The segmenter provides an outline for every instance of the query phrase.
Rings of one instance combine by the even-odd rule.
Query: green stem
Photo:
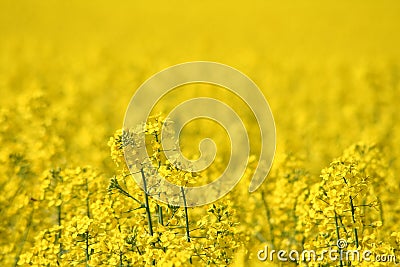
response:
[[[381,201],[379,197],[377,197],[377,199],[379,207],[380,219],[383,225],[385,223],[384,216],[383,206]]]
[[[353,199],[350,195],[349,199],[350,198],[351,211],[352,215],[352,220],[354,224],[356,222],[355,217],[355,208],[353,203]],[[358,232],[356,228],[353,228],[354,232],[356,247],[357,249],[359,245],[358,235]]]
[[[335,221],[336,231],[337,239],[339,242],[340,238],[340,234],[339,229],[338,219],[336,211],[335,212]],[[340,256],[340,267],[343,267],[342,257]],[[341,252],[342,249],[343,248],[339,248]],[[339,254],[341,255],[343,254]]]
[[[29,234],[31,228],[33,216],[35,210],[33,207],[29,215],[27,225],[24,232],[23,237],[21,241],[19,246],[19,250],[15,258],[15,260],[13,266],[14,267],[16,267],[18,264],[19,259],[21,254],[22,254],[23,249]]]
[[[90,254],[89,249],[89,233],[88,229],[85,233],[85,250],[86,266],[89,267]],[[86,178],[85,184],[85,188],[88,195],[86,199],[86,214],[89,219],[91,218],[90,207],[89,188],[88,183],[88,179]]]
[[[265,199],[265,196],[263,191],[261,191],[261,193],[263,204],[264,206],[267,219],[270,233],[270,238],[272,246],[272,250],[273,249],[275,248],[274,233],[274,228],[270,220],[271,216],[270,215],[270,210],[268,205]]]
[[[59,241],[62,237],[62,229],[59,229],[57,236],[57,240],[59,243],[59,257],[60,259],[62,252],[63,254],[63,244],[60,242]],[[57,208],[57,216],[58,226],[61,226],[62,224],[62,204],[60,204]]]
[[[89,250],[89,233],[87,230],[85,233],[85,252],[86,266],[89,267],[89,264],[88,263],[90,259]]]
[[[185,223],[187,242],[190,242],[190,236],[189,223],[188,212],[186,199],[185,192],[183,187],[181,187],[181,191],[183,199],[184,206],[185,218]]]
[[[147,189],[147,184],[144,173],[143,168],[141,170],[142,179],[144,188],[145,198],[145,207],[147,216],[149,231],[150,235],[153,236],[153,232],[152,223],[151,214],[149,205],[149,201]]]
[[[162,206],[161,206],[157,204],[158,211],[158,215],[159,223],[162,225],[164,225],[163,218],[163,213]]]

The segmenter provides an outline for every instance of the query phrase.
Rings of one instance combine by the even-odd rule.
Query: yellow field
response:
[[[400,127],[398,120],[400,101],[400,4],[396,1],[292,1],[286,4],[276,1],[256,1],[241,3],[235,1],[167,2],[155,1],[146,3],[94,1],[0,1],[0,266],[204,266],[296,266],[393,266],[393,262],[379,262],[379,255],[398,255],[400,247],[399,211]],[[248,75],[264,93],[274,115],[277,132],[276,158],[270,174],[260,188],[252,194],[248,193],[248,183],[258,159],[253,158],[241,183],[228,195],[214,204],[185,210],[156,202],[137,187],[129,176],[123,162],[120,139],[125,110],[136,89],[152,75],[172,65],[195,60],[214,61],[229,65]],[[189,124],[180,141],[187,158],[199,157],[197,142],[206,137],[214,138],[218,148],[217,159],[209,169],[196,175],[175,170],[158,154],[152,160],[159,164],[171,181],[195,179],[199,183],[212,180],[224,170],[230,148],[226,134],[221,127],[208,121]],[[257,127],[247,107],[225,90],[214,86],[198,85],[175,91],[158,103],[156,109],[166,114],[181,101],[200,96],[214,97],[231,105],[243,119],[250,135],[252,153],[258,152]],[[320,261],[297,260],[285,262],[258,259],[256,254],[266,246],[271,250],[314,249],[319,255],[324,248],[338,249],[338,239],[346,242],[346,250],[372,251],[371,261],[324,259]],[[152,148],[159,148],[149,124],[146,134]]]

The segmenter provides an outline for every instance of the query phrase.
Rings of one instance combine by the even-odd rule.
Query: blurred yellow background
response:
[[[103,138],[115,129],[120,127],[126,106],[135,89],[151,75],[171,65],[191,60],[209,60],[224,63],[241,70],[254,80],[265,93],[277,120],[279,141],[290,139],[297,145],[296,139],[307,134],[305,129],[296,129],[299,119],[322,125],[325,119],[318,120],[314,115],[323,113],[327,115],[334,110],[341,114],[347,103],[357,110],[364,109],[371,104],[359,99],[362,92],[344,88],[352,81],[340,82],[344,76],[363,75],[364,70],[370,68],[377,70],[389,66],[391,72],[398,73],[397,64],[399,58],[400,6],[397,1],[293,1],[286,3],[275,1],[203,1],[199,2],[163,1],[142,2],[120,1],[113,3],[106,1],[0,1],[0,74],[1,80],[0,104],[13,103],[17,95],[30,91],[36,86],[51,96],[56,106],[65,106],[68,111],[76,111],[70,118],[72,124],[78,113],[81,125],[105,127]],[[345,95],[339,102],[330,101],[329,96],[342,90]],[[344,126],[350,127],[358,119],[355,115],[349,117]],[[309,140],[304,149],[309,149],[315,138]],[[91,137],[82,127],[76,131]],[[291,128],[290,138],[286,134],[286,127]]]
[[[55,167],[92,165],[107,175],[115,171],[106,142],[116,129],[121,129],[125,110],[136,89],[153,74],[169,66],[187,61],[202,60],[216,61],[236,68],[252,78],[264,93],[274,114],[277,130],[277,159],[286,153],[302,159],[305,167],[317,181],[321,170],[347,147],[359,141],[372,141],[383,145],[383,150],[393,173],[399,170],[399,157],[400,128],[398,122],[398,108],[400,104],[400,2],[395,0],[311,1],[172,1],[40,1],[28,0],[22,1],[0,0],[0,163],[0,184],[8,193],[0,199],[0,208],[10,204],[16,186],[26,187],[26,192],[34,191],[35,178],[27,184],[15,178],[19,172],[5,167],[11,153],[21,153],[32,164],[31,169],[36,174]],[[192,95],[177,96],[176,91],[162,106],[168,107]],[[234,105],[236,100],[220,92],[218,96]],[[213,95],[213,90],[203,88],[193,93]],[[10,255],[4,262],[13,262],[14,253]],[[188,146],[197,138],[183,140]],[[8,250],[15,252],[17,244]]]
[[[201,58],[207,60],[223,61],[238,67],[249,65],[255,60],[260,61],[271,58],[283,61],[293,58],[300,59],[304,62],[334,57],[342,59],[357,58],[374,58],[381,55],[392,57],[398,56],[399,7],[398,1],[292,1],[285,3],[278,1],[200,1],[191,2],[175,1],[153,1],[147,2],[119,1],[112,4],[107,1],[76,1],[1,1],[1,36],[3,45],[16,42],[21,46],[39,46],[43,48],[52,45],[60,48],[60,53],[64,50],[78,49],[81,53],[76,54],[76,58],[85,58],[84,54],[89,50],[107,48],[112,55],[130,61],[136,55],[143,55],[149,62],[160,61],[159,57],[171,59],[170,64]]]

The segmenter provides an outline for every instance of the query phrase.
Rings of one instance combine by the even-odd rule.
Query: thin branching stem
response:
[[[274,231],[274,227],[271,222],[270,217],[271,219],[270,209],[266,200],[265,199],[265,195],[263,191],[261,191],[261,194],[262,200],[265,210],[266,215],[269,228],[271,244],[273,249],[275,248]]]
[[[338,242],[341,238],[340,237],[340,233],[339,229],[340,227],[338,223],[338,216],[335,210],[335,220],[336,232]],[[343,267],[342,257],[340,256],[340,267]],[[340,249],[341,252],[342,250],[342,248],[338,248]],[[343,254],[339,254],[341,255]]]
[[[141,174],[144,188],[145,198],[145,205],[147,217],[148,223],[149,233],[152,237],[153,235],[153,231],[151,214],[149,204],[149,198],[147,188],[147,183],[143,169],[142,167],[141,172]]]
[[[186,198],[185,192],[183,187],[181,187],[181,191],[183,199],[184,208],[185,216],[185,222],[186,234],[187,242],[190,242],[190,234],[189,223],[188,212]]]
[[[356,222],[355,217],[355,208],[353,204],[353,199],[350,195],[349,200],[350,198],[350,202],[352,217],[352,221],[355,225]],[[356,246],[357,249],[359,245],[358,234],[357,228],[354,227],[353,230],[354,230],[354,234]]]

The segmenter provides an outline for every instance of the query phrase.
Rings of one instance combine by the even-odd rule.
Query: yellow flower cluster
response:
[[[95,1],[0,1],[0,266],[305,266],[393,266],[393,262],[381,262],[378,255],[393,255],[400,261],[400,200],[399,196],[400,144],[399,108],[400,104],[399,2],[395,0],[379,1],[295,1],[291,2],[255,0],[251,2],[226,1],[158,2],[153,5],[130,0],[115,6],[103,0]],[[193,60],[211,60],[232,66],[249,76],[263,92],[274,115],[277,132],[276,157],[270,173],[257,192],[248,193],[249,182],[259,160],[260,143],[258,122],[240,97],[216,85],[190,84],[175,88],[156,103],[149,119],[133,129],[121,129],[126,107],[136,88],[152,75],[172,65]],[[245,173],[235,189],[220,200],[204,207],[190,208],[178,207],[155,201],[154,195],[163,199],[162,184],[155,176],[156,171],[168,181],[181,187],[173,194],[180,202],[185,200],[184,187],[203,185],[215,180],[224,172],[232,151],[228,135],[220,125],[205,119],[191,121],[182,129],[179,140],[172,140],[163,148],[160,137],[164,126],[172,137],[174,124],[158,113],[167,114],[178,105],[195,97],[212,97],[229,105],[243,121],[249,136],[251,156]],[[256,253],[267,245],[270,250],[315,250],[319,255],[325,249],[338,249],[337,240],[346,241],[346,250],[371,250],[371,261],[325,259],[321,261],[296,260],[281,263],[278,259],[259,261]],[[217,155],[209,168],[200,172],[180,169],[178,158],[166,158],[166,150],[182,149],[183,155],[192,160],[199,157],[198,143],[206,137],[213,139],[217,148]],[[131,156],[125,160],[124,151]]]
[[[23,97],[16,109],[2,109],[3,128],[1,134],[2,141],[5,145],[2,154],[1,173],[9,179],[1,180],[4,191],[0,198],[4,220],[1,225],[2,236],[14,236],[2,239],[1,261],[4,265],[39,266],[78,266],[83,265],[128,266],[231,265],[249,265],[258,264],[255,253],[266,244],[273,249],[313,249],[318,253],[327,248],[337,248],[337,240],[346,240],[348,250],[368,250],[372,252],[372,262],[358,261],[295,261],[287,264],[310,266],[353,265],[367,266],[391,264],[378,261],[377,255],[398,255],[400,240],[397,226],[399,201],[395,194],[400,190],[394,174],[395,167],[394,156],[386,147],[379,144],[360,142],[351,146],[343,152],[342,156],[332,161],[319,177],[306,168],[305,157],[291,153],[278,153],[275,164],[266,182],[258,192],[249,195],[246,186],[257,163],[256,156],[250,156],[248,168],[241,182],[229,196],[205,208],[194,208],[176,207],[157,202],[152,199],[152,194],[161,194],[158,184],[152,184],[153,174],[150,165],[167,180],[181,186],[197,185],[198,181],[212,181],[223,168],[223,161],[217,159],[212,167],[200,173],[180,170],[178,163],[167,160],[161,142],[162,127],[167,127],[168,133],[172,136],[171,122],[159,115],[151,117],[149,121],[132,130],[117,130],[108,143],[117,169],[106,169],[111,175],[100,172],[91,166],[81,167],[66,167],[66,157],[56,152],[67,147],[63,141],[63,134],[54,130],[62,126],[62,122],[52,119],[42,122],[44,112],[55,112],[44,94],[38,93],[31,97]],[[26,124],[28,119],[33,120],[35,129],[41,129],[45,139],[33,139],[24,131],[14,132]],[[143,191],[133,179],[127,164],[134,164],[135,170],[143,174],[150,187]],[[137,155],[125,161],[124,150],[134,151],[139,145],[146,148],[148,159]],[[33,156],[31,152],[42,148],[46,153],[38,153]],[[175,194],[180,200],[185,198],[181,191]],[[137,138],[139,132],[144,134],[144,141]],[[266,264],[280,264],[275,260]]]
[[[377,146],[359,143],[352,146],[344,152],[343,156],[333,161],[328,168],[322,170],[321,181],[310,188],[305,199],[302,209],[303,214],[300,221],[305,232],[305,240],[304,247],[308,249],[313,248],[320,253],[324,249],[337,246],[337,240],[345,240],[349,250],[359,250],[368,249],[376,253],[382,247],[386,246],[384,241],[389,240],[389,236],[377,234],[383,223],[383,205],[376,192],[378,188],[388,184],[390,180],[383,163],[384,157]],[[395,247],[382,251],[387,254],[393,252]],[[321,263],[330,264],[330,258]],[[340,262],[342,266],[350,263]],[[320,262],[315,265],[319,266]],[[353,261],[353,265],[357,263]]]

